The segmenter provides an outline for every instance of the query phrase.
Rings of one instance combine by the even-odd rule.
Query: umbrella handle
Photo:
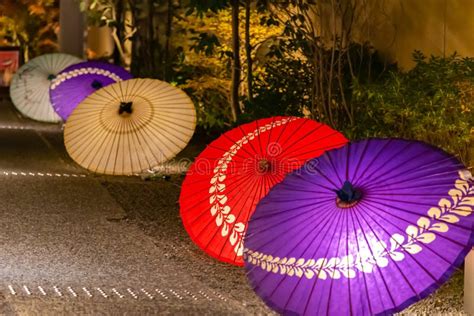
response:
[[[133,102],[121,102],[119,108],[119,113],[121,116],[124,112],[125,113],[131,114],[133,110],[132,109]]]
[[[358,189],[353,186],[350,182],[346,180],[343,185],[344,186],[340,189],[335,191],[337,195],[337,200],[336,202],[339,207],[343,208],[347,208],[352,206],[356,204],[360,200],[362,196],[362,192]]]
[[[91,87],[97,90],[103,87],[103,84],[97,80],[95,80],[91,83]]]

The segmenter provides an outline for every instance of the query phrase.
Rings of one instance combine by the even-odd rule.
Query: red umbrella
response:
[[[210,255],[222,261],[242,266],[243,238],[247,228],[247,223],[257,204],[273,186],[283,180],[286,174],[298,168],[311,158],[319,156],[329,149],[340,147],[347,143],[347,139],[340,133],[325,125],[309,119],[293,117],[274,117],[259,120],[240,126],[223,134],[201,153],[190,168],[183,183],[180,199],[180,210],[183,224],[194,242]]]

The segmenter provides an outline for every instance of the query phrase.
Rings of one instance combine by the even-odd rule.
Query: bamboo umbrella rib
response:
[[[311,219],[315,219],[324,218],[324,215],[328,215],[326,209],[318,208],[314,203],[314,199],[310,202],[309,200],[307,204],[302,204],[300,208],[285,208],[285,211],[277,212],[268,215],[268,218],[276,219],[280,219],[280,221],[276,221],[274,220],[266,225],[261,225],[258,230],[259,233],[264,232],[273,227],[277,227],[281,225],[285,226],[288,220],[300,218],[302,219],[300,221],[296,221],[292,228],[300,227],[300,225],[305,223]],[[321,201],[324,205],[335,202],[333,198],[328,199],[324,199]],[[264,243],[263,246],[268,245]],[[313,228],[316,229],[317,227]]]
[[[287,140],[283,145],[282,148],[284,148],[281,153],[282,156],[284,153],[288,153],[291,148],[291,153],[294,153],[295,145],[296,145],[303,141],[309,136],[314,133],[319,133],[320,130],[323,125],[322,124],[317,127],[316,128],[311,130],[307,133],[305,135],[296,137],[294,134],[290,137]],[[333,133],[326,135],[307,143],[306,146],[321,142],[322,140],[335,136],[339,135],[339,133],[335,131]],[[286,143],[291,139],[293,139],[293,141],[287,146],[286,147]],[[301,146],[295,150],[297,151],[305,148]]]
[[[238,128],[241,132],[243,137],[248,141],[249,148],[251,148],[252,152],[253,155],[257,155],[259,154],[257,150],[254,148],[253,143],[249,138],[247,134],[242,128],[242,126],[238,126]],[[258,139],[259,136],[257,134],[256,138]]]
[[[393,173],[395,169],[396,170],[405,165],[409,162],[414,160],[415,159],[423,156],[431,151],[431,149],[427,148],[422,152],[418,153],[414,156],[408,156],[406,157],[393,167],[393,169],[388,171],[385,175],[385,176],[389,177],[394,174]],[[373,167],[372,165],[367,171],[368,172],[372,168],[371,172],[366,175],[367,178],[363,178],[365,183],[371,182],[375,180],[374,178],[377,174],[380,171]],[[405,146],[409,148],[410,145]],[[386,163],[383,161],[379,163]],[[401,151],[400,152],[400,153],[404,151],[405,150]]]
[[[402,276],[405,282],[409,287],[413,294],[417,296],[418,295],[413,285],[410,281],[409,279],[403,271],[398,262],[390,257],[390,260],[392,264],[396,267],[398,271]],[[374,230],[369,224],[369,228],[376,238],[378,241],[383,240],[378,235],[376,230]],[[423,268],[419,263],[414,257],[413,255],[409,254],[409,255],[419,266]],[[379,227],[387,234],[388,234],[387,230],[382,227],[382,225],[378,224]],[[367,224],[369,222],[363,218],[365,217],[361,214],[360,216],[364,219]],[[429,272],[426,269],[425,272]]]
[[[406,178],[402,180],[394,182],[391,182],[391,184],[401,184],[406,183],[411,181],[412,184],[419,183],[419,182],[414,180],[425,180],[442,175],[447,175],[451,172],[458,170],[462,167],[460,163],[454,166],[450,165],[446,166],[448,171],[444,172],[435,172],[437,166],[433,166],[433,168],[428,168],[423,166],[406,171],[412,176],[410,178]],[[367,187],[371,189],[374,187],[378,187],[383,182],[379,181],[374,181],[370,183]],[[423,171],[424,175],[418,175],[417,172],[420,172]]]
[[[362,227],[363,227],[357,215],[355,218],[361,230],[361,232],[371,256],[374,257],[374,252],[373,247],[369,241],[365,231]],[[388,287],[387,282],[384,276],[383,271],[382,269],[379,270],[380,274],[380,279],[386,291],[387,292],[391,302],[391,306],[396,306],[393,296]],[[357,204],[356,207],[357,209]]]
[[[387,140],[389,141],[383,143],[382,146],[379,146],[377,151],[370,159],[370,161],[366,161],[365,160],[366,166],[359,174],[359,168],[360,164],[363,160],[361,156],[358,166],[355,170],[353,178],[353,182],[355,183],[359,183],[359,178],[364,175],[367,170],[370,166],[374,165],[373,164],[380,156],[385,151],[387,147],[390,147],[391,142],[392,144],[392,139]],[[363,149],[366,151],[368,147],[368,145],[364,145],[367,146]]]
[[[340,250],[341,240],[342,242],[343,231],[344,225],[339,225],[340,227],[339,232],[339,236],[336,248],[336,252],[334,253],[338,254]],[[334,282],[334,280],[332,277],[330,281],[330,286],[328,299],[327,306],[327,310],[331,310],[330,309],[329,303],[331,302],[332,291]],[[343,213],[343,217],[342,221],[344,222],[344,217],[347,221],[347,213]],[[306,311],[309,305],[306,305],[305,309]],[[301,279],[299,279],[298,282],[299,284],[301,281]],[[311,297],[311,296],[312,295],[308,296]],[[297,285],[295,288],[296,289]]]
[[[160,160],[167,159],[172,155],[173,151],[170,149],[166,143],[162,141],[162,137],[156,137],[155,131],[148,129],[137,129],[136,135],[134,134],[136,138],[138,143],[142,146],[146,145],[148,147],[148,151],[151,156],[153,156],[153,160],[148,161],[147,165],[152,166],[160,161]],[[155,136],[157,150],[155,151],[150,147],[155,144],[152,143],[146,143],[143,145],[141,144],[140,139],[144,139],[142,140],[153,138],[151,137]],[[155,156],[154,152],[159,152],[163,157],[159,157]],[[164,149],[171,153],[171,154],[166,154]],[[145,152],[142,148],[142,152]],[[183,147],[187,144],[185,143]]]
[[[407,209],[380,202],[381,201],[378,202],[370,197],[367,197],[367,201],[370,202],[377,203],[387,208],[393,208],[391,209],[398,211],[396,212],[406,213],[410,215],[420,216],[426,214],[414,211],[410,209]],[[471,227],[469,226],[466,227],[461,225],[457,223],[450,223],[451,226],[453,226],[466,230],[471,230]],[[430,204],[424,204],[428,207],[432,207],[434,205]],[[416,224],[412,224],[412,225],[417,226]]]
[[[303,120],[299,119],[290,124],[298,124],[298,125],[295,129],[294,133],[285,133],[286,139],[284,138],[283,133],[281,136],[279,140],[278,139],[279,143],[283,146],[284,150],[288,150],[292,148],[295,144],[294,142],[299,142],[303,141],[305,138],[314,133],[319,133],[320,128],[324,125],[320,124],[314,128],[313,128],[308,131],[303,135],[298,137],[295,136],[304,126],[308,124],[308,120]],[[295,141],[289,145],[287,145],[288,143],[292,138]]]
[[[331,214],[325,213],[326,216],[321,218],[316,226],[305,234],[302,239],[307,239],[312,232],[317,232],[313,239],[314,240],[321,236],[326,232],[324,228],[328,227],[336,222],[336,216],[331,216]],[[269,297],[273,296],[274,292],[279,288],[286,278],[286,275],[282,277],[279,283],[276,284],[271,293]],[[318,218],[316,214],[312,214],[307,220],[301,223],[315,222],[312,220]],[[289,253],[296,249],[297,242],[293,247],[288,250],[285,255],[280,255],[283,257],[287,257]],[[266,274],[262,279],[259,280],[261,284],[267,278]],[[251,267],[249,272],[257,268],[258,267]],[[265,247],[269,242],[261,245],[261,247]],[[318,246],[318,250],[319,248],[321,246]]]
[[[324,237],[322,238],[329,237],[329,241],[333,239],[335,235],[337,230],[336,229],[340,224],[343,213],[341,212],[340,211],[338,215],[333,217],[333,221],[328,223],[332,225],[328,227],[333,227],[333,231],[331,235],[330,236],[329,231],[326,232],[326,236],[322,236]],[[312,288],[311,288],[309,297],[311,297],[311,293],[313,292],[315,287],[318,282],[318,277],[313,284]],[[320,231],[312,240],[308,245],[313,245],[315,239],[320,236],[319,235],[323,230]],[[328,254],[331,249],[330,247],[327,247],[326,251],[324,256],[327,257]],[[314,253],[318,252],[323,242],[316,247]],[[281,282],[282,282],[287,278],[286,274],[280,281]],[[295,289],[295,287],[291,293],[290,298],[293,294]],[[275,287],[272,293],[273,294],[278,287]],[[298,245],[296,243],[294,247],[295,249]],[[306,249],[307,252],[309,250],[309,246]],[[289,300],[285,305],[286,308],[287,303],[288,305]],[[319,276],[319,272],[322,270],[318,271],[318,275]],[[310,257],[314,257],[314,254],[313,255]],[[307,225],[309,224],[308,222]],[[310,232],[311,234],[311,229]],[[308,236],[309,238],[309,233]]]
[[[437,278],[432,275],[419,261],[413,254],[407,252],[407,254],[432,280],[436,282]],[[409,285],[412,291],[416,294],[413,286],[408,280],[400,268],[397,262],[391,258],[390,259],[391,261],[398,270],[403,274],[404,278]],[[438,257],[449,264],[449,260],[448,260],[432,249],[429,245],[425,245],[425,248],[429,250],[433,253]],[[384,227],[380,222],[374,221],[374,224],[378,225],[378,227],[388,235],[390,235],[385,225]],[[371,225],[366,225],[370,230],[377,240],[382,240],[378,235]],[[393,224],[387,221],[386,221],[388,225],[395,227],[400,232],[404,233],[404,230]],[[364,216],[364,212],[360,212],[358,215],[368,224],[368,222]],[[386,219],[381,219],[384,221]],[[368,213],[365,214],[368,216]],[[392,306],[396,306],[395,304]],[[373,213],[376,214],[376,212]],[[381,270],[383,269],[378,269]]]
[[[373,313],[371,303],[369,297],[370,297],[368,284],[366,274],[362,274],[364,283],[365,295],[368,305],[371,316]],[[351,217],[352,227],[354,236],[357,236],[357,234],[360,230],[356,229],[356,226],[354,218],[354,212],[350,211],[352,212],[348,212]],[[362,251],[362,247],[360,246],[360,242],[359,238],[355,238],[355,242],[357,253],[361,253]]]
[[[303,238],[301,240],[307,239],[313,231],[316,235],[313,237],[313,241],[322,236],[326,233],[325,228],[330,227],[329,224],[333,223],[336,219],[337,212],[321,212],[323,216],[319,216],[319,213],[313,213],[312,211],[317,209],[317,206],[313,205],[307,205],[311,208],[306,213],[311,216],[301,219],[301,222],[298,222],[293,225],[292,228],[300,227],[299,224],[305,224],[317,222],[314,226],[308,225],[299,229],[302,231],[306,231],[306,228],[310,228],[306,234],[303,234]],[[279,254],[280,257],[288,257],[289,253],[290,253],[297,248],[298,243],[292,243],[293,246],[284,253]],[[259,246],[263,248],[272,243],[272,239],[268,240],[261,240]],[[297,237],[292,235],[286,237]],[[252,270],[258,267],[251,267]],[[275,236],[276,239],[280,236]],[[259,232],[261,232],[260,229],[259,227]],[[262,280],[266,278],[265,276]],[[318,219],[318,221],[315,220]]]

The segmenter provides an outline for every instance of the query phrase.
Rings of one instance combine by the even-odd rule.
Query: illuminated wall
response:
[[[451,54],[455,51],[464,56],[474,56],[474,0],[363,0],[355,2],[357,6],[353,37],[360,42],[369,41],[390,61],[397,61],[402,68],[407,69],[413,66],[412,57],[412,52],[417,49],[428,55],[432,54],[436,55]],[[322,19],[322,32],[324,36],[331,36],[331,17],[330,6],[326,5]]]

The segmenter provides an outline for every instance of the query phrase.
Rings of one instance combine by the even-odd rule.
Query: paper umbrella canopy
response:
[[[248,277],[255,290],[267,304],[283,314],[348,315],[390,314],[399,311],[429,294],[448,278],[472,248],[474,240],[473,225],[474,188],[472,176],[455,158],[436,148],[421,142],[392,139],[373,139],[352,143],[311,160],[280,183],[261,201],[249,223],[244,253]]]
[[[93,172],[116,175],[132,175],[153,167],[173,157],[185,147],[193,134],[196,122],[196,112],[192,101],[183,91],[162,81],[150,79],[132,79],[112,84],[96,91],[88,97],[73,111],[65,125],[64,136],[65,146],[72,159],[85,168]]]
[[[55,113],[50,101],[49,90],[51,81],[55,78],[58,73],[69,66],[82,61],[75,56],[64,54],[47,54],[34,58],[27,63],[21,66],[13,78],[10,87],[10,95],[14,105],[25,116],[38,121],[49,122],[58,122],[62,119]]]
[[[88,96],[97,90],[112,83],[133,78],[131,74],[121,67],[109,63],[94,61],[87,61],[70,66],[60,72],[52,82],[49,90],[51,102],[56,113],[65,121],[76,107]]]
[[[344,145],[348,141],[342,134],[325,125],[309,119],[290,117],[275,117],[258,120],[235,128],[225,133],[212,143],[198,156],[189,170],[183,183],[179,202],[182,221],[192,240],[208,254],[222,261],[243,266],[242,251],[242,238],[247,228],[247,222],[261,198],[277,183],[281,181],[287,173],[299,167],[308,159],[321,155],[324,151]]]

